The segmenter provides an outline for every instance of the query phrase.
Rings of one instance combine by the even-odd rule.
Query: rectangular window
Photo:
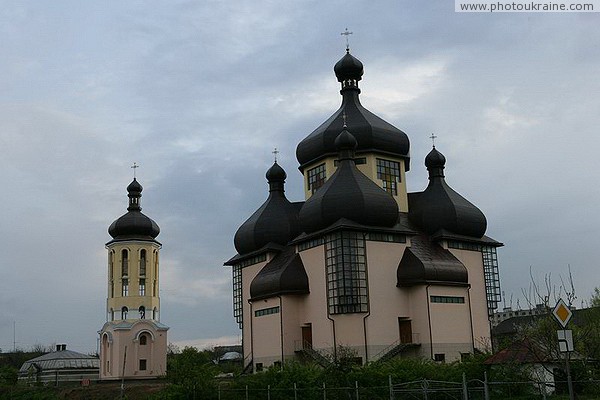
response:
[[[147,367],[147,360],[145,359],[140,359],[139,362],[139,370],[141,371],[145,371]]]
[[[365,246],[365,239],[363,233],[343,231],[325,236],[325,248],[328,314],[360,313],[368,311],[368,289]]]
[[[326,178],[326,174],[325,163],[318,166],[307,171],[307,177],[308,189],[313,195],[325,182]]]
[[[389,233],[377,233],[371,232],[366,235],[366,240],[372,241],[385,242],[402,243],[406,243],[406,237],[405,235]]]
[[[316,247],[324,244],[323,238],[318,238],[314,239],[311,239],[307,241],[298,244],[298,251],[302,251],[315,247]]]
[[[397,185],[401,180],[400,170],[400,166],[399,162],[377,158],[377,178],[382,180],[384,190],[393,195],[398,195]]]
[[[366,160],[367,159],[363,157],[361,158],[354,158],[354,161],[355,165],[363,165],[367,163]],[[334,166],[338,167],[338,160],[334,160]]]
[[[146,280],[142,278],[140,278],[139,281],[139,295],[141,296],[145,296],[145,282]]]
[[[110,297],[114,297],[114,281],[111,280],[110,285]]]
[[[491,316],[497,308],[498,304],[501,300],[501,294],[496,247],[488,246],[481,246],[484,273],[486,294],[488,311],[488,315]]]
[[[274,306],[276,307],[272,307],[258,310],[255,311],[255,317],[259,317],[262,316],[275,314],[279,313],[280,309],[280,307],[278,306]]]
[[[128,279],[122,279],[122,296],[124,297],[128,296]]]
[[[242,328],[243,317],[242,306],[242,269],[241,265],[237,264],[232,267],[233,297],[233,311],[234,317],[240,328]]]
[[[482,250],[482,246],[478,244],[474,243],[451,240],[448,240],[448,248],[473,251],[480,251]]]
[[[450,303],[461,304],[465,303],[465,299],[464,297],[452,296],[430,296],[430,299],[431,303]]]
[[[442,363],[445,363],[445,354],[443,353],[437,353],[439,354],[434,354],[434,361]]]
[[[263,369],[263,363],[257,363],[255,364],[256,370],[256,372],[261,372]]]

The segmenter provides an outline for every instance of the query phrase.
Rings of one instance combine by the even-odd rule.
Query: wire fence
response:
[[[210,396],[194,391],[190,399],[199,399],[216,398],[220,400],[396,400],[503,400],[507,399],[522,400],[532,399],[547,400],[566,400],[570,398],[566,388],[567,383],[562,381],[542,382],[525,381],[521,382],[488,382],[487,379],[456,382],[438,381],[426,379],[412,382],[394,383],[390,377],[388,385],[368,387],[360,386],[356,381],[354,386],[340,387],[328,387],[324,384],[320,387],[304,387],[296,383],[286,388],[268,386],[264,388],[249,387],[235,388],[220,384],[216,393],[212,392]],[[600,398],[600,381],[578,382],[581,386],[592,390],[580,390],[577,396],[577,400],[588,400]]]

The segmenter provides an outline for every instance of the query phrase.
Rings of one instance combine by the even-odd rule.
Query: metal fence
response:
[[[566,386],[566,382],[535,382],[531,381],[521,382],[491,382],[486,379],[467,381],[464,377],[462,382],[435,381],[426,379],[412,382],[394,383],[390,376],[388,385],[382,386],[362,387],[356,381],[354,386],[344,387],[328,387],[324,384],[320,387],[304,387],[298,384],[285,388],[280,387],[252,388],[247,386],[242,388],[234,388],[223,385],[219,385],[217,392],[208,397],[199,393],[194,393],[193,399],[217,398],[219,400],[503,400],[507,399],[524,400],[532,399],[547,400],[560,400],[570,398],[561,388]],[[577,398],[583,400],[600,399],[600,388],[597,394],[579,394]],[[578,382],[589,387],[600,387],[600,381]]]

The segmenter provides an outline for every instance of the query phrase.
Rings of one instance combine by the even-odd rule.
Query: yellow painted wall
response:
[[[401,212],[408,212],[408,206],[404,160],[399,158],[395,158],[387,156],[374,154],[362,154],[357,157],[366,157],[366,164],[357,165],[357,167],[360,171],[379,186],[382,187],[383,185],[381,180],[377,179],[377,168],[376,159],[379,158],[387,160],[399,162],[400,168],[401,182],[398,183],[398,195],[393,196],[397,203]],[[325,163],[326,173],[326,179],[328,180],[336,170],[335,161],[337,160],[337,156],[333,157],[330,157],[310,165],[305,168],[303,173],[304,177],[304,181],[305,199],[311,198],[312,194],[308,188],[308,171],[313,168]]]
[[[152,319],[152,309],[157,308],[160,317],[160,302],[159,291],[160,287],[159,272],[159,254],[160,246],[157,242],[135,241],[128,241],[124,242],[113,242],[107,246],[108,254],[107,299],[107,318],[110,318],[111,308],[115,313],[115,319],[120,319],[120,313],[123,306],[129,308],[128,319],[139,319],[140,316],[138,310],[140,306],[144,306],[146,310],[146,319]],[[128,250],[128,273],[127,277],[129,284],[128,296],[122,296],[122,250]],[[140,253],[142,249],[146,250],[145,295],[141,296],[139,291],[140,269],[139,271]],[[112,258],[112,285],[114,285],[114,296],[111,296],[111,254],[115,254]],[[156,292],[154,297],[154,284],[156,284]]]

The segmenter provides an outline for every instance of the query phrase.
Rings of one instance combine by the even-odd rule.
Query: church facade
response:
[[[156,223],[141,212],[140,200],[142,191],[141,185],[135,178],[127,188],[129,201],[127,212],[111,224],[108,230],[113,239],[105,245],[108,252],[106,322],[100,331],[100,380],[157,378],[166,374],[167,337],[168,327],[160,323],[159,270],[159,256],[161,245],[156,239],[160,231]]]
[[[269,189],[268,199],[239,227],[234,239],[237,254],[224,264],[232,267],[234,316],[241,329],[245,367],[257,370],[295,358],[333,359],[350,354],[362,363],[396,357],[424,357],[439,361],[452,361],[491,345],[489,315],[496,309],[500,294],[496,248],[503,245],[486,236],[487,220],[482,212],[448,185],[445,180],[446,158],[434,147],[424,160],[429,174],[429,184],[423,192],[407,193],[406,174],[410,168],[410,141],[405,133],[364,108],[359,98],[363,64],[348,51],[333,69],[341,86],[342,103],[338,110],[297,145],[296,155],[304,178],[305,201],[291,202],[286,198],[284,188],[286,173],[277,162],[266,173]]]

